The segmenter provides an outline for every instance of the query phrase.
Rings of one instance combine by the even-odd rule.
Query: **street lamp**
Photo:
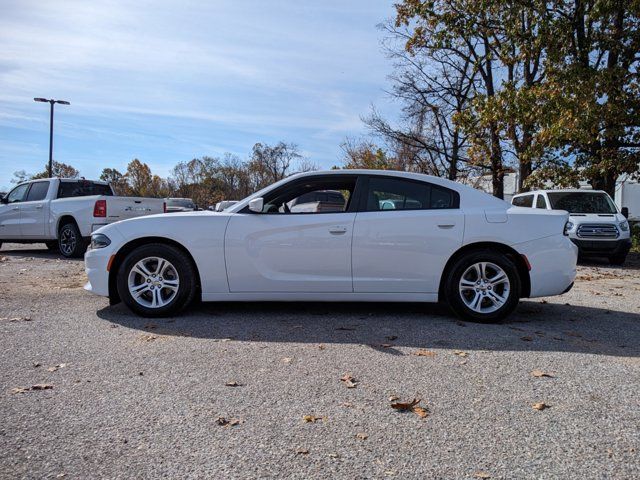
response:
[[[52,158],[53,138],[53,126],[54,108],[54,104],[70,105],[70,102],[62,100],[57,100],[41,98],[34,98],[34,101],[39,102],[44,102],[50,104],[50,134],[49,157],[48,172],[50,179],[52,176],[52,172],[53,162]]]

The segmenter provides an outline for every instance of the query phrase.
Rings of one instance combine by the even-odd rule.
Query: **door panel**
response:
[[[457,209],[429,210],[394,210],[358,213],[354,226],[352,255],[354,292],[408,292],[437,293],[442,272],[446,263],[452,254],[461,247],[464,228],[464,215]]]
[[[225,256],[230,292],[352,292],[351,263],[351,243],[356,213],[271,214],[247,214],[235,214],[229,221],[225,237]]]
[[[5,204],[0,204],[0,239],[8,239],[19,238],[21,234],[20,227],[20,219],[22,202],[26,197],[30,184],[23,184],[18,186],[8,193],[7,198],[9,203]]]
[[[45,201],[29,201],[21,203],[20,228],[21,234],[26,237],[30,237],[39,238],[44,237],[45,231]]]

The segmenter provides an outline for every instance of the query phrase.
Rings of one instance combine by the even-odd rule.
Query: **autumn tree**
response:
[[[104,168],[100,176],[100,180],[108,182],[113,188],[117,195],[124,196],[129,195],[129,187],[126,176],[116,169],[112,168]]]

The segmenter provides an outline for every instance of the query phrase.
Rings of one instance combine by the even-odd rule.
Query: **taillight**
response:
[[[103,200],[98,200],[95,202],[93,216],[96,217],[106,217],[107,215],[107,207],[106,200],[102,199]]]
[[[167,213],[167,203],[165,202],[163,202],[163,213]]]

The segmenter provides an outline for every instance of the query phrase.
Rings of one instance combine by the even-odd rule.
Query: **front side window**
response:
[[[45,199],[49,188],[49,181],[43,181],[41,182],[37,182],[33,183],[27,197],[26,201],[39,201]]]
[[[9,203],[13,203],[20,202],[24,201],[30,184],[24,184],[20,185],[14,189],[8,194],[7,201]]]
[[[264,201],[263,213],[276,214],[299,214],[322,213],[340,213],[348,210],[355,188],[356,180],[355,176],[351,178],[342,178],[318,180],[311,179],[285,187],[265,196]]]
[[[545,209],[547,208],[546,201],[543,195],[542,194],[538,194],[536,200],[536,208],[541,209]]]
[[[422,182],[382,177],[370,177],[366,197],[365,211],[404,210],[445,209],[457,208],[456,195],[452,190]]]
[[[533,200],[534,196],[532,195],[522,195],[524,196],[514,197],[512,201],[512,205],[519,207],[529,207],[529,208],[533,207]]]

